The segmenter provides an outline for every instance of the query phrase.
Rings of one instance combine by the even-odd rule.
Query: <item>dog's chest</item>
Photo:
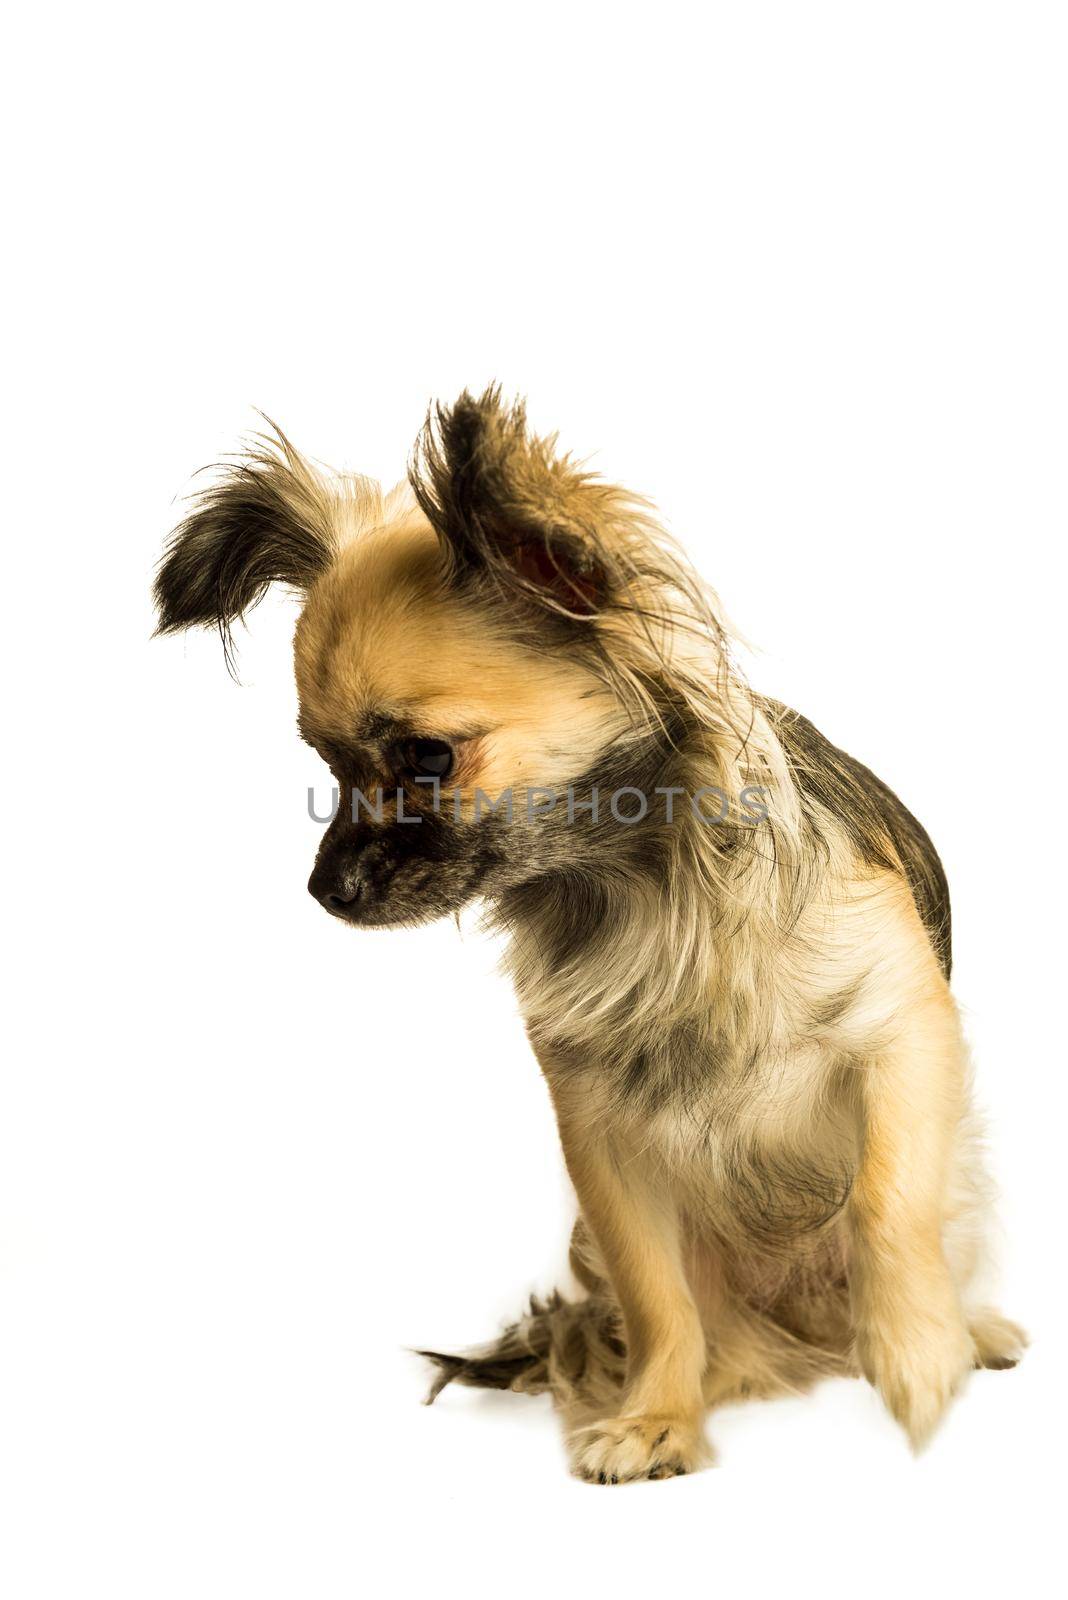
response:
[[[838,1215],[849,1195],[857,1157],[855,1125],[848,1092],[832,1055],[818,1044],[755,1058],[738,1051],[728,1062],[720,1061],[696,1094],[667,1097],[646,1118],[640,1133],[643,1148],[655,1153],[690,1214],[701,1216],[722,1236],[737,1234],[767,1242],[812,1234]]]

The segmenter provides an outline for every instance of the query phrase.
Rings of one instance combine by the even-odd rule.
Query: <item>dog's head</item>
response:
[[[369,480],[328,475],[311,466],[282,436],[263,441],[203,494],[169,545],[155,585],[162,632],[199,624],[218,625],[229,653],[230,626],[277,580],[299,588],[305,599],[294,642],[301,732],[330,765],[339,791],[337,813],[321,844],[309,889],[331,913],[365,926],[418,922],[456,910],[475,897],[497,894],[589,851],[593,818],[583,798],[606,770],[657,769],[669,745],[686,660],[669,661],[674,606],[687,585],[639,503],[580,470],[526,430],[522,406],[506,407],[495,388],[434,413],[419,438],[407,483],[384,497]]]

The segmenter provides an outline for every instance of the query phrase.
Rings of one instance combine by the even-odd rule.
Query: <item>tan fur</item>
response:
[[[508,516],[596,541],[586,573],[609,572],[616,603],[590,622],[600,652],[551,649],[496,604],[491,589],[459,585],[425,512],[403,488],[385,497],[364,480],[331,480],[283,445],[283,490],[331,554],[307,589],[295,647],[303,726],[313,740],[354,739],[362,717],[384,713],[455,744],[464,819],[471,819],[476,793],[537,786],[559,791],[608,753],[638,749],[665,714],[648,685],[667,682],[688,734],[674,756],[673,779],[691,792],[716,784],[732,798],[728,828],[709,828],[684,807],[665,840],[663,873],[652,877],[607,860],[604,879],[612,918],[569,959],[551,955],[545,921],[512,919],[507,960],[531,1039],[552,1093],[563,1150],[580,1206],[571,1258],[586,1298],[538,1304],[494,1345],[467,1358],[438,1357],[445,1377],[552,1391],[564,1412],[574,1470],[596,1481],[669,1476],[706,1460],[704,1408],[734,1397],[800,1390],[822,1375],[864,1372],[917,1446],[928,1437],[973,1364],[1011,1365],[1025,1342],[1019,1329],[976,1300],[983,1264],[987,1188],[970,1100],[970,1073],[953,998],[889,835],[879,838],[874,864],[815,790],[806,796],[774,715],[736,673],[716,597],[686,568],[641,502],[589,479],[506,419],[489,395],[481,453],[508,490]],[[768,822],[745,830],[736,799],[751,784],[767,796]],[[618,1064],[642,1056],[646,1094],[620,1094]],[[709,1070],[680,1081],[674,1040]]]
[[[607,727],[625,728],[626,720],[606,689],[565,661],[551,661],[495,632],[485,612],[458,603],[443,581],[435,540],[424,518],[408,506],[400,519],[344,548],[336,562],[312,588],[296,632],[296,666],[303,721],[320,735],[347,737],[365,711],[405,715],[429,733],[445,732],[464,736],[463,761],[452,782],[462,791],[464,815],[471,815],[477,788],[494,797],[513,784],[557,785],[568,781],[575,751],[601,744]]]
[[[747,748],[728,754],[713,740],[694,777],[738,792],[748,781],[772,788],[779,861],[749,861],[739,882],[698,825],[679,828],[682,869],[654,904],[633,897],[624,929],[602,963],[549,973],[519,933],[508,958],[554,1100],[562,1143],[588,1235],[596,1240],[600,1274],[622,1312],[628,1355],[626,1382],[616,1405],[592,1422],[581,1404],[572,1408],[571,1454],[579,1474],[608,1480],[688,1470],[706,1458],[699,1421],[707,1402],[804,1385],[820,1373],[864,1370],[916,1443],[923,1442],[977,1358],[998,1361],[1019,1344],[1019,1331],[974,1313],[979,1349],[943,1246],[954,1163],[966,1138],[967,1068],[955,1008],[901,877],[864,873],[845,843],[806,889],[800,915],[783,938],[783,858],[794,845],[794,796],[772,731],[735,681],[717,723],[749,722]],[[435,584],[433,543],[418,514],[406,511],[402,523],[351,545],[310,594],[297,639],[302,704],[318,726],[348,726],[362,707],[406,711],[427,728],[477,732],[477,757],[459,776],[466,797],[529,781],[560,786],[625,729],[617,701],[566,662],[550,662],[504,638]],[[689,1016],[731,1039],[733,1061],[756,1063],[709,1088],[706,1104],[670,1107],[637,1125],[611,1102],[597,1073],[599,1056],[617,1035],[635,1036]],[[829,1230],[797,1245],[787,1261],[759,1254],[735,1226],[732,1170],[739,1149],[768,1162],[809,1157],[858,1170],[847,1212]],[[736,896],[738,915],[726,938],[696,898],[703,880]],[[814,1020],[833,995],[851,995],[849,1006],[827,1027]],[[953,1218],[957,1233],[976,1232],[981,1220],[973,1213]],[[739,992],[746,998],[744,1038],[732,1022]],[[574,1055],[588,1051],[590,1072],[575,1076]],[[789,1332],[791,1291],[798,1284],[796,1333]],[[845,1263],[849,1263],[853,1310],[846,1308]],[[566,1076],[555,1069],[562,1050],[571,1058]],[[723,684],[720,661],[705,681]]]
[[[579,1426],[571,1435],[575,1468],[586,1477],[624,1477],[685,1471],[699,1464],[705,1455],[700,1430],[706,1346],[700,1315],[686,1275],[680,1217],[675,1195],[662,1165],[617,1128],[609,1137],[588,1117],[584,1080],[555,1077],[552,1057],[542,1056],[555,1106],[563,1151],[588,1230],[596,1237],[607,1277],[614,1286],[625,1322],[628,1358],[626,1396],[620,1415]]]

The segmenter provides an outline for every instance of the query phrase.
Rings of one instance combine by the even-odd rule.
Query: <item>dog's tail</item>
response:
[[[623,1381],[626,1357],[619,1308],[612,1300],[598,1296],[570,1302],[556,1290],[543,1301],[532,1296],[529,1311],[491,1343],[460,1355],[424,1350],[416,1352],[439,1368],[425,1402],[430,1405],[450,1382],[534,1394],[549,1392],[557,1404],[568,1408],[602,1404],[619,1394]]]

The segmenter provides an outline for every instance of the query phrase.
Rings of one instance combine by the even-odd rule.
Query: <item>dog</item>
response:
[[[960,1022],[950,989],[951,929],[947,880],[930,838],[888,787],[791,709],[751,691],[737,667],[719,603],[660,527],[649,504],[583,470],[495,387],[430,410],[403,483],[385,495],[374,481],[314,467],[278,430],[260,437],[200,495],[169,543],[154,585],[161,631],[217,626],[231,660],[231,626],[276,582],[303,595],[294,648],[302,734],[334,772],[338,798],[308,889],[335,918],[361,928],[419,924],[479,901],[507,939],[507,963],[552,1102],[579,1209],[569,1253],[580,1294],[538,1300],[493,1343],[467,1353],[424,1352],[437,1366],[433,1395],[448,1381],[552,1394],[562,1414],[573,1471],[596,1484],[669,1477],[707,1463],[704,1412],[727,1400],[801,1390],[825,1374],[864,1374],[919,1448],[972,1368],[1014,1366],[1027,1340],[1020,1329],[979,1299],[989,1198]]]

